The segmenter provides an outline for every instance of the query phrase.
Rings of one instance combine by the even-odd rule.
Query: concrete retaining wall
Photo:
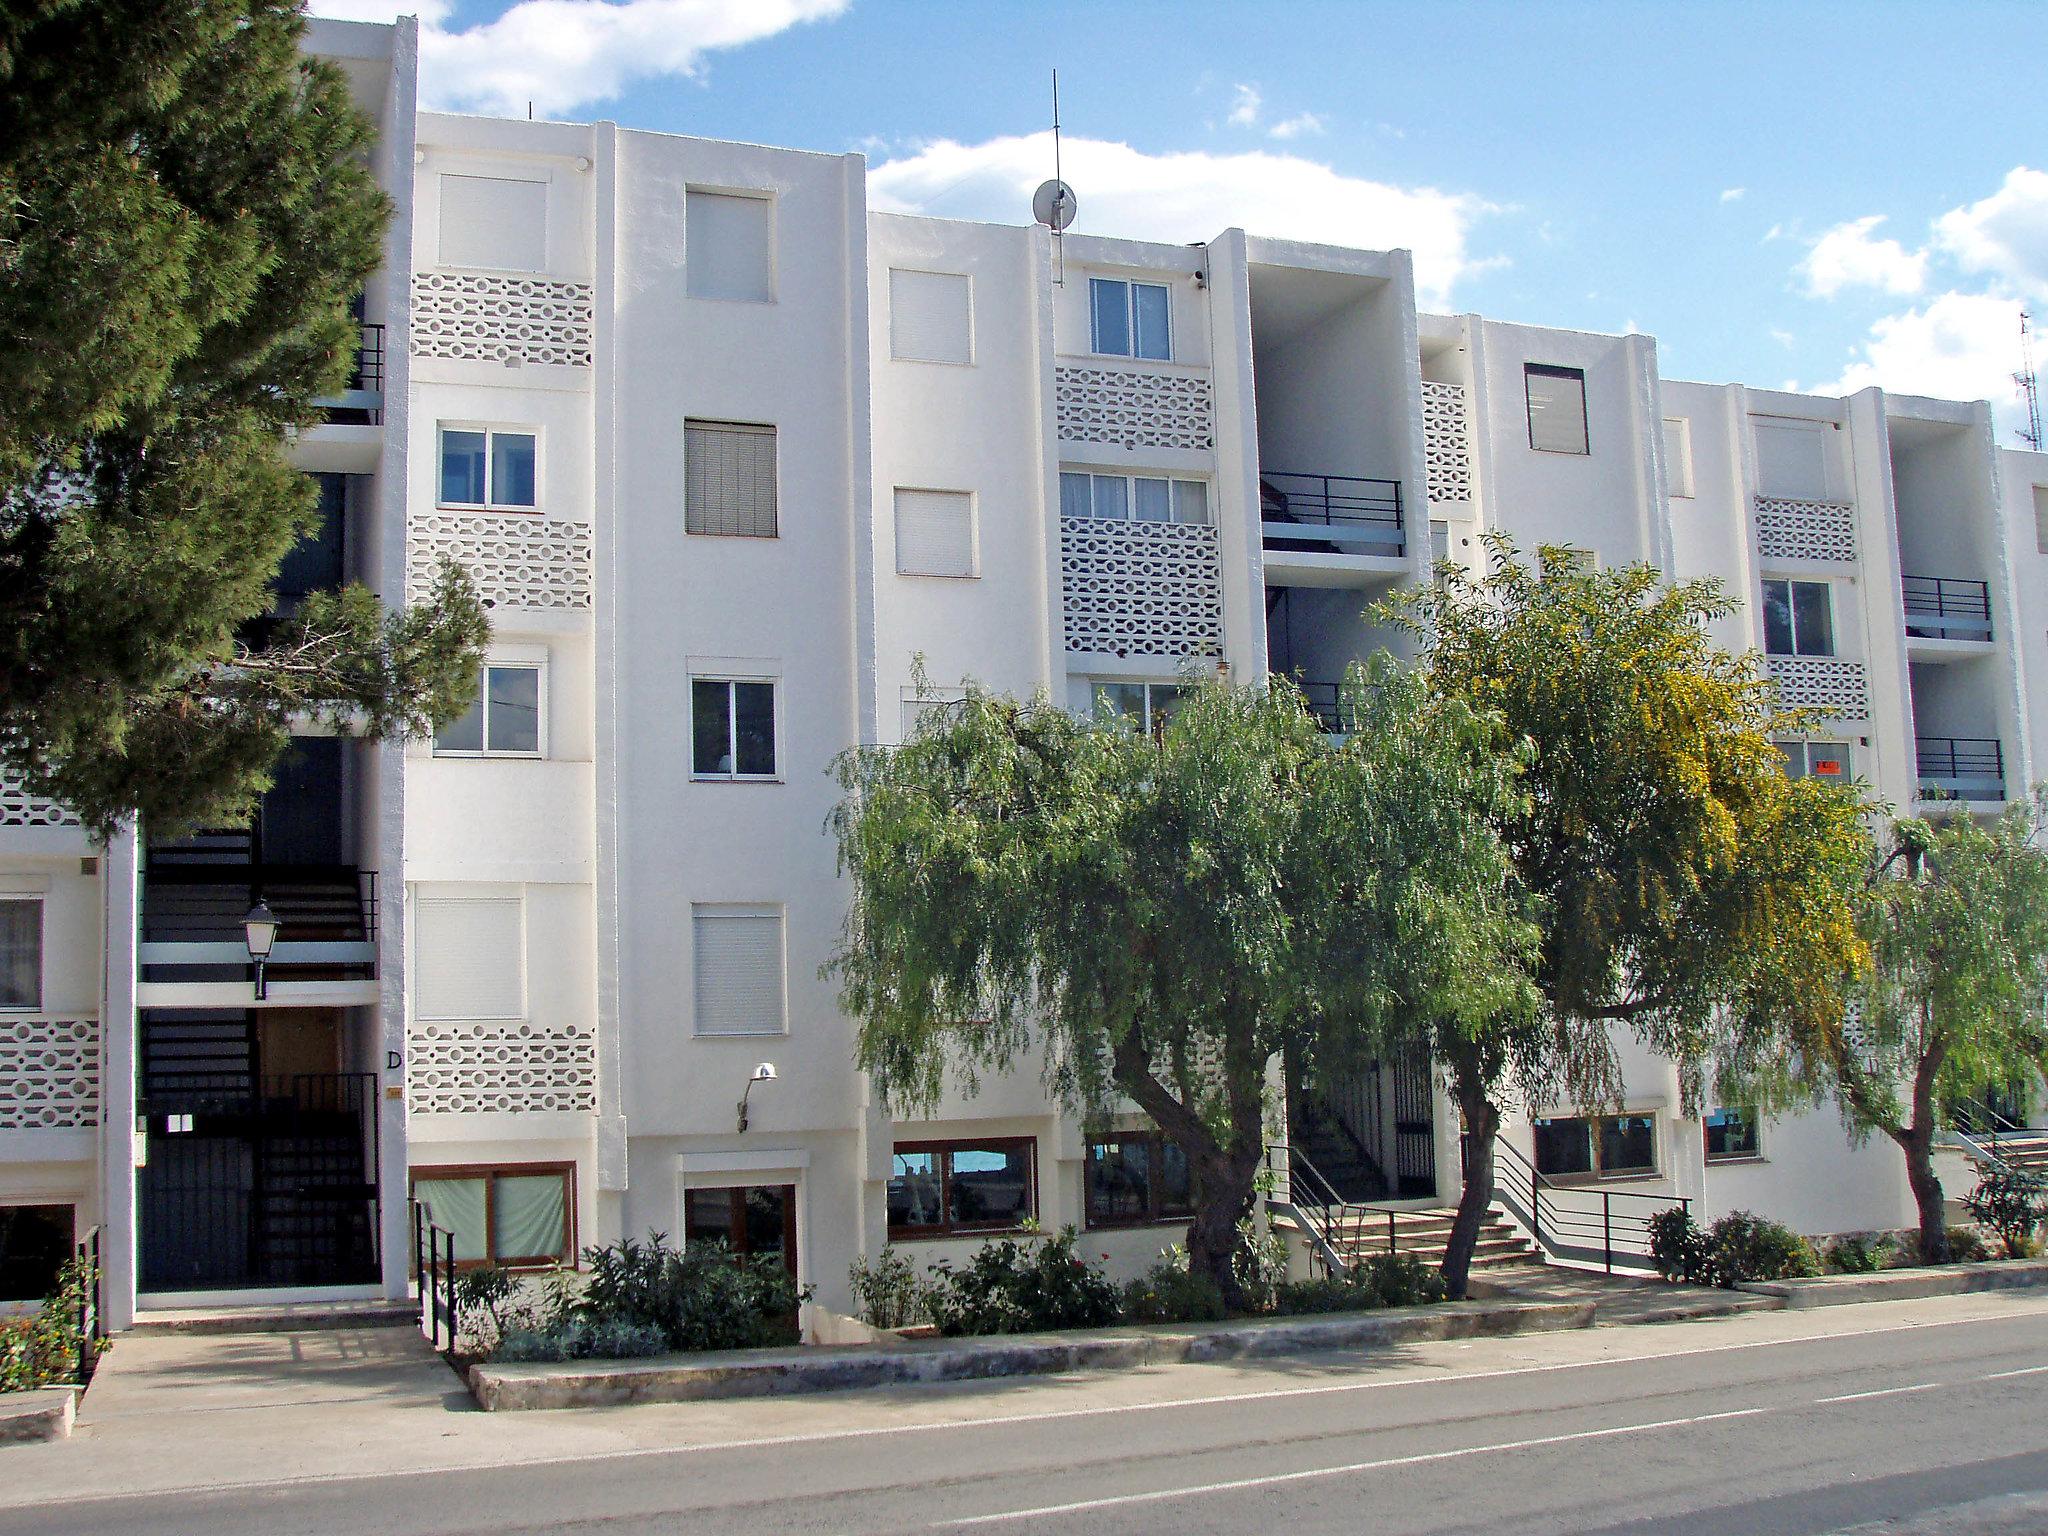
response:
[[[1899,1300],[2048,1285],[2048,1260],[2020,1260],[1927,1267],[1866,1274],[1833,1276],[1744,1284],[1740,1290],[1781,1299],[1788,1308],[1799,1309],[1887,1300]]]

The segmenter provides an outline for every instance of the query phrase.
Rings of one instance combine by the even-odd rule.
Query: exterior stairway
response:
[[[2048,1179],[2048,1130],[2023,1129],[2012,1131],[2000,1131],[1995,1140],[1985,1139],[1978,1143],[2007,1165],[2027,1171]]]
[[[1412,1255],[1432,1269],[1441,1263],[1455,1215],[1453,1209],[1372,1210],[1355,1207],[1332,1210],[1331,1246],[1347,1263],[1354,1264],[1368,1257],[1389,1251],[1390,1229],[1393,1251]],[[1496,1209],[1490,1209],[1481,1227],[1471,1263],[1472,1271],[1525,1268],[1544,1264],[1544,1256]]]

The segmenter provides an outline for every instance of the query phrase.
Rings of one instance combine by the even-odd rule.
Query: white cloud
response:
[[[1262,106],[1262,95],[1254,85],[1240,83],[1235,86],[1233,103],[1229,111],[1227,121],[1234,126],[1252,126],[1257,122]]]
[[[1999,296],[1948,291],[1909,311],[1880,318],[1840,378],[1821,392],[1845,394],[1873,384],[1898,392],[1961,400],[1989,399],[2001,420],[2009,422],[2016,411],[2012,374],[2018,362],[2018,302]]]
[[[1326,125],[1322,117],[1315,113],[1305,111],[1274,124],[1268,131],[1271,138],[1285,141],[1307,135],[1320,135],[1326,131]]]
[[[1119,142],[1065,137],[1062,169],[1079,196],[1078,232],[1179,243],[1210,238],[1225,228],[1239,225],[1256,234],[1376,249],[1403,247],[1414,251],[1418,289],[1425,304],[1441,305],[1458,279],[1489,264],[1473,259],[1466,244],[1473,223],[1496,208],[1478,197],[1425,187],[1403,187],[1344,175],[1299,155],[1265,151],[1224,154],[1193,152],[1150,154]],[[1020,223],[1027,219],[1031,191],[1050,174],[1053,159],[1050,135],[1043,132],[967,144],[944,140],[869,170],[870,203],[875,209]]]
[[[1997,192],[1977,202],[1944,214],[1935,223],[1935,242],[1965,270],[1992,273],[2023,293],[2048,296],[2048,173],[2022,166],[2012,169]]]
[[[1894,294],[1916,294],[1924,284],[1927,252],[1908,252],[1894,239],[1873,236],[1877,226],[1884,222],[1883,215],[1872,215],[1833,226],[1817,239],[1797,268],[1811,293],[1828,299],[1847,287],[1875,287]]]
[[[1741,200],[1746,194],[1746,187],[1736,186],[1721,190],[1718,200],[1723,204],[1728,204]]]
[[[465,27],[444,26],[452,10],[447,0],[312,0],[316,14],[355,19],[389,20],[394,14],[419,13],[421,20],[421,88],[424,105],[520,116],[530,101],[536,112],[549,116],[613,98],[641,79],[698,76],[705,54],[762,40],[803,22],[825,19],[842,12],[850,0],[521,0],[493,19]]]

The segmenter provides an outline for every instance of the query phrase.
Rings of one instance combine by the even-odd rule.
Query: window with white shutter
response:
[[[1668,493],[1671,497],[1688,498],[1694,497],[1692,457],[1689,419],[1681,417],[1663,418],[1663,441]]]
[[[525,1017],[521,901],[516,897],[421,897],[414,903],[414,1008],[421,1020],[469,1020]]]
[[[444,266],[542,272],[546,266],[547,183],[504,178],[446,174],[439,177],[439,232],[438,261]]]
[[[773,301],[773,201],[765,196],[738,195],[691,190],[686,193],[686,234],[685,263],[687,290],[690,297],[761,302]]]
[[[970,279],[965,275],[892,268],[890,275],[891,356],[898,360],[967,364],[972,361]]]
[[[685,424],[685,530],[692,534],[772,538],[778,536],[776,477],[776,429],[772,426],[696,421]]]
[[[900,574],[973,578],[977,573],[972,494],[965,492],[898,488],[894,491],[897,565]]]
[[[1832,447],[1829,423],[1783,418],[1776,419],[1752,418],[1757,462],[1758,488],[1764,496],[1821,502],[1830,501],[1838,479],[1831,471]]]
[[[698,904],[693,907],[694,1031],[699,1036],[772,1035],[785,1033],[784,924],[782,912],[774,907]]]
[[[1524,367],[1530,446],[1534,450],[1587,456],[1589,449],[1584,369],[1531,363]]]

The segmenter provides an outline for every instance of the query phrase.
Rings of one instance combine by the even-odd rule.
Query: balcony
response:
[[[1909,639],[1987,644],[1994,638],[1988,582],[1907,575],[1902,575],[1901,582],[1906,634]]]
[[[1172,668],[1188,658],[1220,655],[1223,641],[1223,612],[1219,532],[1216,526],[1062,515],[1060,522],[1063,631],[1067,653],[1082,657],[1146,658]]]
[[[1830,564],[1854,563],[1858,558],[1854,504],[1816,501],[1758,495],[1754,502],[1754,518],[1759,556],[1766,561],[1820,562]]]
[[[317,402],[325,411],[329,423],[340,425],[381,425],[385,375],[384,325],[364,322],[359,324],[359,339],[348,385],[341,394]]]
[[[1350,729],[1342,701],[1341,684],[1310,682],[1297,679],[1295,684],[1302,694],[1308,710],[1326,735],[1341,736],[1348,734]]]
[[[1125,450],[1169,450],[1206,452],[1214,446],[1212,390],[1207,371],[1169,364],[1132,364],[1097,358],[1086,365],[1061,364],[1055,368],[1055,408],[1057,437],[1064,442],[1106,445]]]
[[[1395,480],[1273,471],[1260,473],[1262,541],[1268,578],[1276,585],[1344,587],[1367,585],[1407,573],[1403,487]]]
[[[2005,798],[2001,743],[1997,739],[1917,736],[1916,743],[1918,798],[1928,801],[1957,800],[1979,802],[2002,802]]]
[[[1781,704],[1787,709],[1814,709],[1836,719],[1868,719],[1870,710],[1866,670],[1862,662],[1829,657],[1771,655],[1766,658],[1769,674],[1778,689]]]

